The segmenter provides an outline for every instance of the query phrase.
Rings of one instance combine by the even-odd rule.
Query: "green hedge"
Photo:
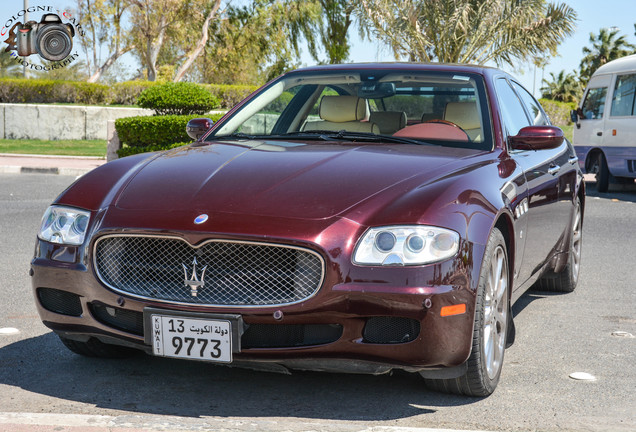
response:
[[[165,146],[192,141],[186,132],[186,126],[188,121],[193,118],[201,117],[201,115],[169,115],[165,116],[142,116],[122,118],[115,120],[115,125],[117,133],[121,143],[131,147]],[[216,114],[211,116],[212,121],[217,121],[224,114]]]
[[[186,82],[179,82],[177,83],[169,82],[155,86],[149,87],[140,94],[138,98],[138,106],[154,110],[156,115],[178,115],[203,114],[215,108],[219,108],[219,100],[215,97],[206,89],[194,83]]]
[[[563,126],[571,124],[570,114],[571,110],[577,109],[576,103],[567,103],[543,98],[539,100],[545,111],[548,116],[549,116],[552,123],[557,126]]]
[[[115,83],[111,88],[111,93],[108,104],[125,105],[136,105],[138,96],[146,89],[159,84],[158,82],[144,81],[129,81],[125,82]]]
[[[141,153],[150,152],[163,151],[182,146],[190,144],[190,142],[182,142],[184,143],[179,143],[163,145],[157,145],[145,147],[130,147],[126,146],[119,149],[117,152],[119,158]]]
[[[93,83],[62,81],[57,81],[41,79],[30,80],[9,78],[4,78],[0,80],[0,102],[11,103],[48,103],[52,102],[65,103],[92,104],[103,104],[110,91],[110,87],[102,84]]]
[[[156,82],[140,81],[133,81],[117,83],[110,85],[77,81],[58,81],[43,79],[0,78],[0,102],[5,103],[62,103],[112,105],[133,105],[137,103],[137,99],[143,90],[161,84]],[[251,93],[256,90],[257,86],[199,84],[219,100],[221,107],[225,109],[231,108]]]

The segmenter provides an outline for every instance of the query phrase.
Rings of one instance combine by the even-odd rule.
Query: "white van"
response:
[[[576,125],[573,131],[573,141],[581,167],[584,172],[596,174],[596,187],[599,192],[606,192],[610,182],[622,183],[631,182],[636,178],[636,55],[631,55],[607,63],[599,68],[592,76],[586,89],[579,108],[572,112],[572,120]]]

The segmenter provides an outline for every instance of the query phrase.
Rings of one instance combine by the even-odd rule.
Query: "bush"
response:
[[[185,115],[183,116],[171,115],[165,116],[142,116],[122,118],[115,120],[115,125],[117,133],[121,143],[133,147],[163,146],[192,141],[186,132],[186,127],[187,123],[190,119],[200,117],[200,115]],[[223,114],[218,114],[211,116],[213,121],[217,121]]]
[[[105,104],[109,98],[109,87],[103,84],[67,81],[57,81],[42,79],[23,79],[5,78],[0,80],[0,102],[7,103],[67,103],[90,104]]]
[[[190,142],[182,142],[184,143],[179,143],[163,145],[159,145],[144,147],[130,147],[128,146],[120,148],[117,152],[119,158],[141,153],[150,152],[163,151],[182,146],[190,144]]]
[[[110,91],[110,87],[104,84],[80,82],[55,82],[54,87],[54,93],[57,93],[59,99],[64,98],[63,102],[80,104],[85,105],[105,104],[108,103]]]
[[[576,103],[567,103],[544,98],[539,100],[544,109],[546,113],[549,117],[552,123],[557,126],[562,126],[567,125],[571,123],[570,114],[571,110],[577,109]]]
[[[153,109],[157,115],[180,115],[203,114],[219,106],[219,100],[208,91],[195,83],[183,82],[177,83],[166,83],[149,87],[141,93],[137,101],[139,106],[143,108]]]
[[[168,115],[166,116],[142,116],[122,118],[115,120],[115,125],[118,136],[122,143],[132,147],[144,147],[154,145],[164,145],[190,141],[185,129],[188,121],[193,118],[197,118],[197,115],[178,116],[176,115]]]
[[[125,82],[115,83],[111,88],[111,93],[109,102],[110,104],[125,105],[135,105],[139,96],[143,91],[152,86],[158,85],[158,83],[149,81],[129,81]]]

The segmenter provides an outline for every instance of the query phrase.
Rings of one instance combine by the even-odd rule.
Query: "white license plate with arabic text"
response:
[[[222,320],[216,320],[160,315],[151,315],[153,354],[159,356],[190,359],[226,363],[232,362],[232,330],[230,321]]]

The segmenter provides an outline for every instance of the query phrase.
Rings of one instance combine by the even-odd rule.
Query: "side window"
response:
[[[630,75],[623,75],[617,77],[613,95],[610,115],[613,117],[616,116],[630,116],[635,115],[634,110],[634,101],[636,93],[636,75],[632,74]]]
[[[517,135],[520,129],[530,125],[526,114],[519,99],[506,79],[501,78],[496,80],[496,86],[499,103],[500,112],[503,122],[508,134],[512,136]]]
[[[549,122],[544,113],[540,105],[532,95],[524,88],[515,82],[513,82],[513,85],[521,99],[526,108],[530,114],[533,125],[538,126],[549,125]]]
[[[271,102],[248,120],[239,126],[240,127],[235,131],[239,133],[244,133],[252,135],[260,135],[271,134],[273,129],[287,106],[296,95],[300,88],[299,86],[290,89],[282,93],[278,98]]]
[[[607,87],[602,87],[598,88],[593,88],[589,89],[582,106],[583,116],[580,120],[595,119],[601,119],[603,116],[606,97],[607,91]]]

